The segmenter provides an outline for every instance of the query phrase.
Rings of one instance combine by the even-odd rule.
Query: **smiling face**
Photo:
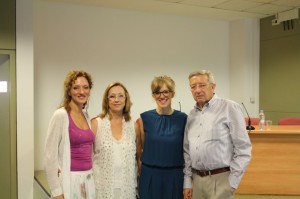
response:
[[[170,89],[165,85],[167,84],[163,84],[159,91],[153,93],[152,96],[156,102],[158,106],[158,107],[162,108],[166,108],[171,106],[171,102],[173,97],[174,97],[174,92],[170,91]]]
[[[125,108],[126,99],[126,95],[124,89],[120,86],[114,86],[109,90],[107,98],[108,98],[108,105],[110,110],[116,112],[123,112],[124,106]]]
[[[204,104],[208,102],[213,96],[215,88],[216,85],[209,82],[208,76],[206,75],[196,75],[198,76],[194,76],[189,79],[189,82],[192,94],[194,99],[201,108],[205,105]]]
[[[79,77],[74,81],[72,83],[71,90],[70,88],[69,94],[71,97],[71,101],[75,103],[77,105],[83,107],[86,102],[87,102],[88,98],[90,95],[90,86],[86,78],[84,77]]]

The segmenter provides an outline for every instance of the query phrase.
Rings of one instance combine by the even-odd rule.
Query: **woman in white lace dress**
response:
[[[96,135],[94,146],[94,152],[93,165],[97,198],[100,199],[132,199],[136,198],[137,178],[137,170],[136,157],[138,157],[137,150],[139,132],[136,123],[131,119],[130,112],[131,105],[132,105],[129,94],[124,85],[119,82],[114,82],[107,87],[103,95],[102,108],[102,113],[97,117],[92,119],[92,129]]]

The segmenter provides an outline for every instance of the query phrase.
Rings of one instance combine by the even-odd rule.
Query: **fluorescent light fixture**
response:
[[[0,81],[0,93],[6,93],[7,91],[7,81]]]

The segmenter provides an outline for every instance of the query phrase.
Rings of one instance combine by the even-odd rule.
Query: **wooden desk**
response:
[[[249,134],[252,144],[252,159],[236,192],[242,194],[261,194],[300,195],[300,126],[283,126],[273,125],[270,130],[256,130],[249,132]],[[259,129],[256,125],[255,129]]]

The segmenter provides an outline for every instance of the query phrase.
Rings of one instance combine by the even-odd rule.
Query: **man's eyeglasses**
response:
[[[166,97],[170,96],[169,95],[172,91],[165,90],[160,92],[159,91],[155,92],[153,92],[153,95],[156,97],[160,97],[161,95],[161,94]]]
[[[121,101],[125,100],[126,99],[126,95],[124,94],[120,94],[118,95],[112,95],[108,96],[108,99],[111,101],[113,101],[117,99],[117,98]]]
[[[194,91],[198,88],[203,89],[207,87],[207,84],[192,84],[194,85],[190,85],[190,89],[193,91]]]

